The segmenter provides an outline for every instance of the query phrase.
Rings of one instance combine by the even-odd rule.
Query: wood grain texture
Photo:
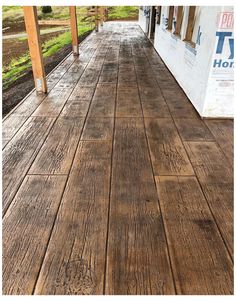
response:
[[[119,69],[118,80],[120,83],[125,82],[136,82],[136,77],[135,70],[129,69],[124,69],[126,70]]]
[[[82,101],[78,101],[75,99],[69,99],[66,103],[60,115],[60,116],[67,117],[72,117],[70,118],[78,117],[85,117],[87,114],[89,107],[89,102]]]
[[[7,145],[4,149],[3,154],[3,215],[6,211],[25,176],[28,169],[32,163],[46,136],[53,123],[54,119],[50,118],[40,117],[30,117],[14,137]]]
[[[116,96],[116,84],[98,84],[96,88],[89,112],[89,117],[114,117],[115,104]]]
[[[208,127],[214,136],[217,142],[220,146],[231,165],[233,168],[233,136],[234,124],[233,120],[205,120],[205,122]]]
[[[153,87],[146,87],[139,85],[140,97],[142,102],[149,101],[159,101],[163,102],[165,101],[161,93],[161,91],[157,86]]]
[[[84,121],[85,118],[59,117],[52,128],[47,138],[37,156],[35,159],[29,172],[31,174],[68,174],[79,140]]]
[[[33,116],[40,116],[57,117],[60,113],[62,109],[73,89],[73,85],[68,86],[70,87],[62,88],[56,88],[52,90],[44,100],[38,107],[32,115]]]
[[[228,162],[224,155],[215,142],[186,142],[185,145],[188,153],[196,174],[198,178],[217,223],[218,226],[223,236],[232,256],[233,254],[233,174]]]
[[[113,125],[114,123],[113,118],[96,118],[88,117],[82,134],[81,140],[110,140],[112,139],[113,129]]]
[[[60,176],[26,176],[22,185],[3,220],[3,294],[12,295],[25,295],[32,294],[38,275],[53,225],[54,221],[60,202],[66,179],[66,177]]]
[[[183,118],[179,119],[175,118],[174,120],[177,127],[179,133],[183,141],[213,141],[214,139],[213,135],[211,133],[202,120],[194,118]]]
[[[5,147],[10,140],[4,139],[2,139],[2,149]]]
[[[160,200],[170,251],[171,260],[178,294],[191,295],[205,294],[224,295],[233,294],[233,265],[210,211],[196,178],[194,177],[170,177],[156,177]]]
[[[27,117],[25,116],[19,116],[12,114],[2,122],[2,139],[5,140],[10,140],[24,123],[27,119]]]
[[[114,70],[111,70],[103,69],[99,78],[99,83],[116,83],[117,81],[118,71],[113,69]]]
[[[80,101],[90,102],[93,96],[95,88],[93,87],[88,86],[84,86],[76,85],[74,89],[69,98],[69,100],[73,100]]]
[[[117,96],[116,117],[142,117],[142,112],[140,100],[138,92],[138,89],[133,87],[131,88],[126,88],[128,89],[122,88],[122,87],[118,89],[117,94]]]
[[[119,295],[134,294],[174,294],[174,290],[170,267],[167,253],[167,249],[161,217],[158,205],[158,199],[151,167],[142,119],[134,118],[136,119],[119,118],[116,121],[113,161],[110,219],[108,252],[106,293]]]
[[[68,182],[58,214],[42,268],[40,273],[35,292],[37,294],[58,294],[63,295],[68,294],[72,295],[83,294],[102,294],[103,290],[107,225],[109,194],[110,170],[111,142],[98,141],[96,142],[81,142],[79,146]]]
[[[173,122],[172,119],[168,118],[152,119],[145,118],[145,122],[148,141],[151,153],[151,157],[154,169],[155,175],[193,175],[194,172],[188,158],[183,145],[178,134]]]
[[[96,84],[97,84],[100,72],[100,68],[95,68],[89,67],[91,68],[86,68],[85,72],[84,72],[79,81],[79,85],[86,86],[96,86]]]
[[[21,116],[29,117],[42,102],[46,97],[46,94],[38,94],[37,96],[36,92],[34,92],[21,103],[17,107],[13,112],[16,117],[18,115]]]
[[[189,99],[185,96],[183,92],[179,93],[175,90],[170,90],[168,85],[166,90],[162,90],[165,99],[169,107],[169,109],[171,113],[174,118],[187,118],[185,117],[192,118],[197,118],[198,116],[196,111],[192,105],[191,104]]]
[[[156,100],[152,101],[146,101],[142,102],[143,114],[145,118],[166,118],[170,117],[170,115],[168,107],[164,100],[163,101],[159,100]]]

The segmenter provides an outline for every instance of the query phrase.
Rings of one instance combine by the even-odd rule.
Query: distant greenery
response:
[[[47,13],[51,13],[52,11],[52,7],[50,6],[41,6],[41,9],[42,13],[47,14]]]
[[[60,49],[64,46],[70,44],[71,42],[71,34],[70,32],[66,32],[62,34],[45,42],[43,45],[43,55],[44,57],[48,57],[54,54]],[[79,25],[78,28],[79,32],[79,36],[81,36],[90,30],[91,30],[91,26],[85,25]]]
[[[31,62],[29,52],[28,50],[27,52],[19,57],[12,59],[8,65],[3,67],[2,77],[3,81],[3,88],[6,88],[16,80],[20,77],[27,73],[29,68],[31,67]],[[43,53],[43,57],[46,58],[58,52],[62,47],[71,43],[71,35],[70,31],[67,31],[47,41],[42,45]],[[138,18],[138,6],[109,6],[108,9],[109,16],[109,20],[116,20],[128,18]],[[84,7],[77,7],[78,28],[79,32],[79,37],[94,28],[94,17],[87,17],[87,7],[83,6]],[[2,6],[3,18],[3,28],[6,23],[16,22],[23,22],[23,10],[21,6]],[[52,13],[43,13],[40,6],[36,8],[38,13],[38,18],[43,20],[48,19],[59,19],[61,20],[69,18],[69,10],[68,6],[52,6]],[[28,38],[22,37],[17,39],[22,42]]]
[[[21,56],[16,59],[12,59],[10,63],[7,66],[3,67],[2,77],[3,83],[3,88],[5,89],[6,88],[12,83],[16,80],[21,77],[28,72],[28,70],[31,66],[31,62],[29,52],[28,50],[24,55]],[[61,34],[56,37],[49,40],[44,43],[43,43],[42,47],[43,57],[45,58],[49,57],[54,54],[64,46],[70,44],[71,42],[71,35],[70,30],[66,32]],[[89,31],[91,30],[91,26],[85,25],[80,25],[78,26],[79,34],[79,38],[84,34]]]
[[[138,6],[109,6],[108,9],[108,16],[109,20],[116,20],[130,18],[137,18],[138,20],[138,13],[139,9]]]

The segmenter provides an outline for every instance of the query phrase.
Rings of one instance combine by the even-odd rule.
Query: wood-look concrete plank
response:
[[[185,145],[192,164],[203,190],[216,221],[219,228],[232,256],[233,254],[233,177],[232,170],[227,160],[221,150],[215,142],[186,142]]]
[[[142,101],[142,102],[149,101],[153,101],[158,100],[164,102],[165,100],[162,95],[161,91],[157,86],[153,87],[151,87],[143,86],[139,85],[140,97]]]
[[[171,176],[167,177],[156,177],[160,201],[167,237],[175,281],[178,294],[185,295],[224,295],[233,294],[233,265],[208,206],[197,180],[195,177],[179,177]]]
[[[183,92],[179,93],[174,90],[167,90],[162,91],[165,99],[169,107],[171,114],[174,118],[199,118],[199,117],[196,111],[190,101],[184,94]],[[167,89],[170,87],[168,85]]]
[[[85,117],[87,114],[89,108],[89,104],[91,103],[84,101],[78,101],[75,99],[69,99],[66,103],[61,113],[60,112],[60,116],[67,117],[72,117],[70,118],[79,117]]]
[[[79,140],[84,121],[84,118],[72,117],[59,117],[53,126],[48,136],[40,150],[31,167],[29,173],[32,174],[68,174]]]
[[[85,124],[83,132],[81,138],[81,140],[111,140],[113,135],[113,128],[114,122],[113,118],[103,117],[105,118],[99,117],[101,118],[88,117]]]
[[[29,117],[18,115],[14,115],[14,113],[13,113],[3,121],[2,126],[2,138],[3,140],[7,140],[9,141],[15,134],[24,123],[27,119]]]
[[[170,266],[168,258],[167,249],[161,215],[158,206],[158,199],[149,156],[145,135],[143,122],[141,118],[117,118],[116,123],[113,160],[111,196],[110,218],[108,248],[106,286],[106,294],[124,295],[137,294],[175,294]]]
[[[89,67],[91,68],[86,68],[85,72],[84,72],[79,81],[79,85],[84,86],[92,86],[92,87],[96,86],[97,83],[99,78],[100,72],[100,68],[95,68]]]
[[[105,69],[105,70],[103,69],[99,78],[99,83],[115,83],[117,82],[118,72],[118,71],[114,69],[110,70]]]
[[[199,117],[199,119],[193,118],[175,118],[174,120],[179,133],[183,141],[213,141],[214,139],[213,135],[211,133],[204,123]]]
[[[125,82],[136,82],[136,75],[134,70],[130,69],[124,69],[126,70],[119,69],[118,78],[118,80],[120,83]]]
[[[137,78],[139,86],[141,86],[143,88],[148,87],[152,88],[156,88],[157,87],[157,83],[155,79],[154,77],[153,79],[153,74],[152,74],[145,72],[146,73],[142,72],[141,73],[137,72]]]
[[[85,141],[80,143],[68,182],[57,217],[50,241],[35,290],[35,294],[53,295],[103,294],[105,259],[109,195],[110,173],[111,147],[111,142],[100,141],[92,142]]]
[[[89,116],[92,117],[114,117],[115,104],[116,96],[116,84],[98,84],[96,88],[89,112]]]
[[[69,87],[63,88],[54,88],[43,101],[37,108],[32,115],[33,116],[40,116],[57,117],[60,113],[63,107],[70,95],[73,90],[74,86],[75,85],[70,85]]]
[[[208,127],[214,136],[217,142],[220,146],[225,155],[229,161],[232,167],[233,167],[233,136],[234,124],[233,120],[205,120],[205,122]]]
[[[69,100],[73,100],[80,101],[90,102],[92,98],[94,93],[95,87],[85,86],[81,86],[78,84],[77,84],[74,89],[69,98]]]
[[[143,113],[144,117],[151,118],[166,118],[171,117],[169,111],[168,107],[164,100],[157,100],[147,101],[148,100],[140,102],[142,103]]]
[[[28,117],[31,115],[42,102],[46,97],[46,95],[40,94],[37,95],[36,92],[34,92],[26,98],[23,102],[19,104],[15,110],[13,110],[14,115],[16,115]]]
[[[2,149],[5,147],[10,140],[4,139],[2,139]]]
[[[28,295],[33,293],[34,288],[47,246],[47,245],[60,202],[66,179],[66,176],[26,176],[9,209],[3,220],[3,294],[10,295]]]
[[[127,88],[119,87],[117,93],[116,118],[117,117],[142,117],[142,111],[139,94],[138,92],[138,88],[133,87],[131,88]]]
[[[3,215],[6,211],[25,176],[28,169],[32,163],[44,141],[52,125],[54,120],[53,118],[37,117],[30,117],[10,142],[6,146],[3,151]]]
[[[156,175],[193,175],[194,173],[186,152],[177,131],[173,122],[171,118],[159,118],[155,119],[151,118],[145,118],[145,122],[148,141],[150,149],[152,162],[155,174]]]

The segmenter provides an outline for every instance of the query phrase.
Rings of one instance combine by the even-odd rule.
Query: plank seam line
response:
[[[214,140],[218,146],[219,149],[223,155],[226,159],[229,165],[230,169],[232,169],[233,165],[232,167],[231,163],[225,154],[220,144],[219,144],[217,139],[213,133],[210,128],[205,121],[204,119],[203,121],[205,125],[208,129],[214,138]],[[211,142],[210,140],[209,142]]]
[[[105,255],[105,264],[104,269],[103,288],[103,295],[106,295],[106,286],[107,276],[108,270],[107,272],[108,265],[108,261],[107,263],[108,257],[109,235],[110,226],[110,222],[111,202],[111,195],[112,185],[113,165],[113,159],[114,145],[115,141],[114,140],[115,134],[116,116],[117,96],[118,92],[117,91],[118,87],[119,67],[119,62],[118,65],[117,71],[116,88],[115,103],[114,110],[114,114],[112,141],[111,159],[110,172],[109,192],[109,200],[107,218],[107,232],[106,236]],[[119,54],[118,56],[118,63],[119,61]],[[120,49],[120,43],[119,45],[119,51]]]
[[[149,146],[148,139],[146,131],[145,121],[142,104],[139,87],[136,67],[134,67],[138,86],[138,90],[139,100],[141,105],[142,115],[142,119],[144,127],[145,141],[146,139],[147,148],[149,159],[150,164],[152,172],[152,175],[158,199],[157,204],[158,209],[159,207],[160,212],[161,220],[163,228],[164,235],[165,239],[167,252],[172,278],[175,294],[178,294],[176,285],[175,280],[172,263],[170,253],[168,241],[165,227],[163,215],[160,204],[158,192],[156,183],[155,179],[155,175],[153,165],[151,158],[150,150]],[[149,67],[150,66],[151,68],[151,66],[148,60]],[[146,53],[144,51],[144,53],[146,57]]]
[[[67,177],[62,194],[59,204],[58,209],[55,215],[54,221],[51,230],[51,232],[48,239],[43,257],[41,263],[35,282],[32,292],[33,296],[35,293],[35,292],[40,275],[45,258],[47,253],[48,247],[50,243],[52,237],[52,233],[54,228],[58,213],[62,204],[62,201],[64,196],[65,190],[67,186],[71,173],[73,164],[77,153],[79,144],[81,140],[81,138],[86,122],[89,112],[89,111],[92,101],[96,89],[94,89],[92,97],[90,101],[87,113],[85,119],[84,117],[83,125],[81,129],[80,135],[74,154]],[[97,50],[99,46],[98,46],[91,57],[86,65],[86,66],[79,79],[80,79],[82,75],[85,71],[88,65],[92,59]],[[74,89],[73,89],[70,94],[71,95],[72,94]],[[60,114],[59,114],[57,118],[58,118]],[[70,95],[68,98],[69,99]]]
[[[8,206],[6,207],[5,212],[3,212],[2,218],[3,220],[7,212],[11,206],[16,195],[21,187],[21,186],[27,175],[31,167],[34,162],[35,159],[39,153],[48,136],[51,131],[51,130],[55,124],[56,120],[56,118],[49,118],[53,121],[52,122],[51,126],[48,127],[48,132],[42,140],[42,142],[38,150],[31,158],[33,158],[32,162],[31,163],[27,169],[24,176],[18,186],[15,193],[14,193]]]

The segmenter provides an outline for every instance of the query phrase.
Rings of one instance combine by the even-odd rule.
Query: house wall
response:
[[[150,17],[150,13],[148,13],[148,12],[150,8],[149,6],[142,6],[140,10],[139,8],[139,24],[142,29],[146,35],[148,33]]]
[[[195,15],[195,21],[192,41],[196,43],[195,47],[184,41],[188,18],[188,13],[189,7],[184,7],[184,15],[182,23],[180,37],[173,34],[174,29],[171,31],[167,30],[167,26],[169,7],[164,5],[162,8],[161,25],[156,24],[154,42],[154,46],[161,57],[180,85],[196,109],[202,117],[233,117],[233,46],[232,47],[233,31],[232,25],[233,7],[197,7]],[[174,16],[174,24],[177,11],[175,7]],[[142,23],[145,23],[142,18]]]

